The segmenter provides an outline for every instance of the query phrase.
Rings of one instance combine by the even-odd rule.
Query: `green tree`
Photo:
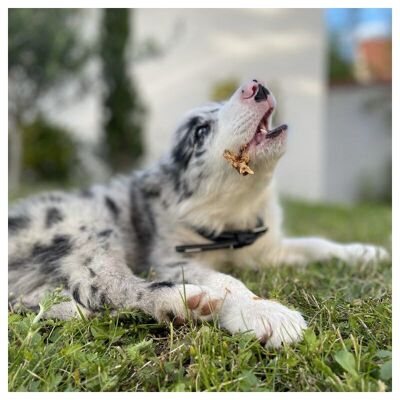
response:
[[[354,81],[353,72],[352,62],[344,58],[340,51],[340,46],[338,37],[334,34],[332,34],[329,40],[329,58],[328,62],[329,68],[329,80],[331,83],[340,82],[350,82]]]
[[[138,163],[144,151],[142,135],[145,111],[127,71],[126,50],[130,34],[130,11],[126,9],[105,9],[103,14],[102,29],[100,41],[100,55],[102,63],[103,80],[105,87],[103,99],[104,117],[104,142],[103,153],[107,161],[114,170],[123,171]]]
[[[24,125],[22,129],[22,135],[24,146],[29,151],[24,151],[22,163],[26,176],[35,181],[42,180],[49,182],[64,183],[69,181],[76,161],[76,145],[70,133],[46,120],[40,113],[32,123]]]
[[[10,186],[15,188],[19,185],[21,177],[21,163],[24,158],[23,154],[24,146],[22,133],[24,125],[28,124],[38,116],[40,99],[66,82],[66,80],[76,79],[89,56],[88,50],[82,43],[79,37],[78,23],[79,11],[71,9],[8,9],[8,51],[9,61],[8,68],[9,90],[9,115],[10,119],[9,142],[9,154]]]

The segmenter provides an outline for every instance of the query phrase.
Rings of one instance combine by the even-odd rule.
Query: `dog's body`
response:
[[[269,346],[279,347],[283,342],[297,341],[306,325],[300,314],[272,300],[260,299],[236,279],[217,270],[226,264],[241,267],[261,267],[273,264],[306,264],[310,262],[336,257],[352,264],[361,261],[374,261],[388,256],[384,249],[362,244],[341,245],[319,238],[283,239],[280,228],[281,214],[273,187],[273,169],[286,148],[286,127],[268,138],[270,116],[275,106],[275,100],[265,87],[255,80],[241,87],[227,103],[207,105],[188,114],[176,132],[175,141],[169,154],[153,169],[118,178],[106,186],[96,186],[86,191],[72,193],[56,192],[42,195],[20,202],[9,211],[9,287],[11,303],[35,309],[46,292],[60,286],[74,300],[55,305],[47,315],[67,319],[77,314],[76,305],[89,315],[98,312],[106,306],[112,309],[140,308],[160,321],[169,319],[181,324],[189,315],[199,321],[216,317],[221,327],[231,332],[251,331]],[[176,246],[212,243],[199,232],[204,231],[217,236],[223,231],[252,230],[262,224],[269,229],[250,245],[241,248],[182,253],[176,251]],[[236,151],[247,143],[250,150],[250,165],[256,174],[247,176],[239,175],[222,156],[225,149]],[[152,281],[139,278],[136,274],[152,268]]]

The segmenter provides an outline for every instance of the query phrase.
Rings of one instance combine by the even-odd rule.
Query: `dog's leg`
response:
[[[360,263],[376,262],[390,259],[387,251],[382,247],[366,244],[357,243],[341,244],[321,238],[308,237],[310,238],[289,238],[283,239],[282,244],[277,249],[267,250],[262,261],[266,263],[278,265],[284,264],[293,265],[305,265],[312,262],[323,261],[333,258],[337,258],[353,265]]]
[[[218,298],[214,292],[198,285],[187,284],[185,285],[168,281],[148,281],[134,276],[130,273],[124,274],[120,272],[121,268],[115,268],[116,271],[92,272],[93,276],[89,278],[83,272],[80,277],[74,276],[70,281],[71,286],[67,290],[63,290],[62,294],[70,297],[71,301],[54,305],[44,316],[53,318],[68,319],[78,315],[77,305],[83,314],[88,316],[96,314],[102,311],[107,307],[111,310],[119,310],[140,309],[152,316],[159,321],[173,321],[181,323],[189,317],[198,320],[210,320],[222,302],[222,298]],[[13,305],[17,310],[20,306],[37,311],[39,302],[41,302],[46,294],[55,287],[43,286],[43,288],[26,296],[21,296]],[[102,258],[102,263],[116,261]]]
[[[219,297],[223,297],[223,302],[217,315],[220,326],[233,334],[239,332],[248,332],[253,334],[268,347],[279,347],[284,343],[296,342],[302,338],[302,331],[306,328],[306,324],[301,314],[275,301],[261,298],[254,294],[240,281],[229,275],[214,271],[198,263],[181,261],[156,267],[156,272],[159,279],[167,279],[176,282],[187,282],[211,289]]]
[[[72,288],[73,299],[82,307],[92,313],[98,312],[107,306],[111,309],[140,309],[160,321],[173,321],[179,323],[191,316],[194,320],[208,320],[212,318],[212,314],[219,306],[222,300],[209,290],[198,285],[176,283],[169,281],[158,280],[150,282],[132,275],[132,274],[109,273],[101,273],[90,283],[85,280],[75,282]]]
[[[72,302],[64,302],[56,305],[48,312],[47,316],[65,319],[78,315],[76,306],[80,307],[83,313],[87,315],[98,313],[107,307],[113,310],[138,308],[151,315],[159,321],[176,319],[176,323],[190,316],[198,320],[207,320],[212,318],[213,311],[217,309],[222,299],[217,297],[206,288],[190,284],[185,285],[164,280],[151,282],[135,276],[126,263],[125,252],[120,239],[120,234],[115,227],[96,236],[88,234],[88,239],[81,235],[79,240],[67,242],[67,239],[42,244],[30,258],[20,260],[11,268],[10,277],[15,301],[12,305],[18,306],[18,302],[24,306],[35,310],[46,294],[61,284],[64,288],[63,294],[70,295]],[[72,251],[62,251],[68,242]]]

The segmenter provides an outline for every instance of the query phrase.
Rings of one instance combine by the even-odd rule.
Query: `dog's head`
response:
[[[271,116],[277,104],[272,94],[263,83],[257,80],[253,80],[238,88],[228,101],[221,103],[214,103],[190,111],[179,126],[175,134],[172,148],[170,154],[170,161],[175,168],[175,185],[180,194],[180,199],[185,199],[202,190],[226,190],[227,185],[234,186],[237,191],[246,190],[250,187],[260,187],[266,185],[266,180],[270,178],[277,162],[284,152],[286,147],[287,126],[283,125],[275,129],[271,128]],[[241,176],[223,156],[225,149],[237,154],[244,146],[248,150],[249,162],[249,167],[254,171],[254,175]]]

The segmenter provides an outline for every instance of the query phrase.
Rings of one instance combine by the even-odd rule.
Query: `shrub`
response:
[[[238,79],[234,78],[229,78],[222,80],[218,81],[212,86],[211,91],[211,99],[214,101],[222,101],[228,99],[235,91],[239,85],[239,83]]]
[[[23,153],[22,158],[23,176],[23,180],[67,182],[71,177],[71,173],[76,160],[76,145],[69,132],[47,120],[40,113],[33,122],[29,124],[25,124],[22,128]]]

